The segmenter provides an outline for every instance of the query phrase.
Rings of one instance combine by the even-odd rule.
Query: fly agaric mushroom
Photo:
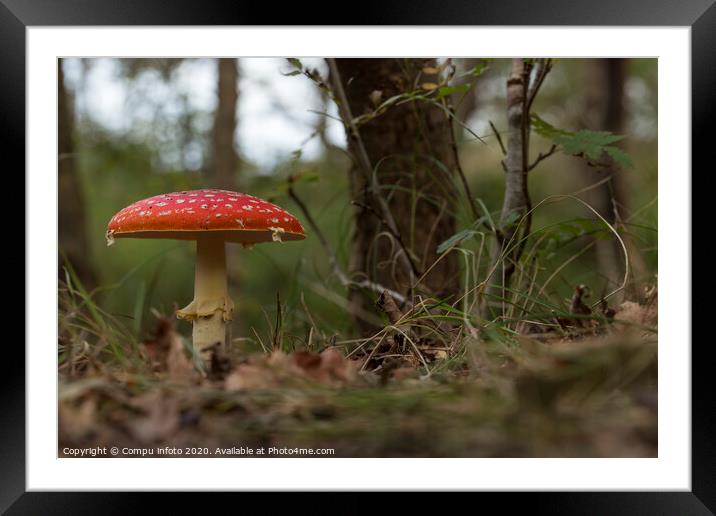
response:
[[[227,284],[225,242],[235,242],[248,246],[263,242],[305,239],[303,227],[296,218],[276,205],[250,195],[225,190],[205,189],[164,194],[138,201],[115,214],[109,222],[106,234],[107,244],[111,246],[116,238],[143,238],[193,240],[197,241],[194,298],[190,304],[177,312],[177,317],[193,322],[192,338],[194,349],[204,355],[207,349],[217,343],[224,344],[226,337],[226,322],[232,320],[233,304],[228,295]]]

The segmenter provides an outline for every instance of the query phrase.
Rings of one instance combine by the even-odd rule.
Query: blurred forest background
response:
[[[69,444],[164,443],[293,443],[335,446],[343,456],[656,456],[657,59],[324,59],[320,58],[162,59],[60,59],[58,92],[59,122],[60,441]],[[189,354],[190,324],[175,321],[174,312],[193,298],[195,245],[187,241],[123,239],[108,248],[104,235],[111,216],[127,205],[153,195],[200,188],[222,188],[252,194],[278,204],[301,220],[308,236],[302,241],[256,245],[250,249],[228,244],[229,293],[235,303],[231,348],[213,356],[208,378],[200,379],[178,366]],[[247,358],[247,352],[266,352],[265,359]],[[291,383],[306,376],[318,386]],[[325,386],[355,387],[326,393]]]
[[[107,222],[115,212],[135,201],[161,193],[205,187],[221,187],[253,194],[279,204],[305,221],[302,213],[286,193],[290,175],[301,179],[294,188],[334,247],[339,261],[348,269],[353,222],[349,180],[351,163],[338,110],[321,89],[303,76],[291,75],[292,65],[283,59],[248,58],[244,59],[69,59],[62,62],[64,90],[60,89],[61,128],[60,193],[60,245],[88,287],[112,287],[100,295],[102,305],[111,313],[122,315],[138,337],[147,327],[151,307],[167,314],[192,299],[194,251],[192,243],[155,240],[125,240],[108,249],[104,237]],[[656,273],[657,179],[657,60],[563,59],[556,63],[531,109],[556,127],[572,130],[587,128],[628,135],[621,143],[638,166],[612,171],[585,166],[579,158],[557,153],[530,172],[529,183],[533,205],[548,196],[576,192],[613,174],[611,183],[581,195],[612,222],[615,210],[631,236],[632,271],[637,282],[651,281]],[[277,291],[286,307],[287,324],[300,328],[307,323],[302,298],[328,334],[354,335],[345,289],[331,274],[328,257],[308,226],[308,238],[301,242],[230,250],[231,294],[237,304],[233,335],[252,336],[252,329],[266,332],[266,319],[275,320]],[[468,91],[455,95],[456,115],[470,131],[457,124],[458,155],[471,192],[498,219],[505,190],[500,147],[489,124],[506,131],[505,82],[511,66],[508,59],[493,59]],[[596,245],[578,255],[591,239],[578,220],[597,218],[576,202],[564,202],[534,211],[533,229],[557,224],[551,237],[555,251],[541,264],[546,278],[568,260],[544,292],[558,304],[571,296],[575,285],[587,284],[598,297],[621,284],[624,257]],[[464,200],[456,211],[456,231],[470,227],[474,219]],[[550,142],[536,136],[530,141],[533,157],[550,149]],[[321,59],[303,59],[303,64],[328,77],[327,64]],[[458,74],[483,62],[478,59],[456,59]]]

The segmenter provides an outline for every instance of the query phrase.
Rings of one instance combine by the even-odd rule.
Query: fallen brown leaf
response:
[[[180,425],[180,416],[179,403],[176,398],[167,396],[160,390],[155,390],[147,393],[132,400],[132,406],[143,411],[146,415],[138,418],[130,423],[130,430],[135,438],[144,443],[151,443],[164,441],[178,430]]]
[[[319,354],[304,351],[287,354],[280,351],[275,351],[268,356],[255,357],[237,367],[226,377],[224,385],[227,390],[240,390],[269,388],[294,381],[307,379],[327,385],[338,385],[350,382],[356,379],[358,375],[358,366],[354,361],[348,360],[336,350],[329,349]]]
[[[96,398],[88,397],[77,405],[66,401],[61,401],[59,405],[59,435],[74,440],[80,440],[84,438],[95,429],[97,402]]]
[[[615,320],[646,326],[656,326],[658,321],[658,315],[656,302],[649,306],[644,306],[632,301],[625,301],[616,309]]]

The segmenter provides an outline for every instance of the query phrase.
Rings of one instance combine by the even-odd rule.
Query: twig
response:
[[[551,59],[538,59],[536,64],[537,72],[535,80],[529,88],[527,94],[526,113],[529,115],[533,102],[552,66]]]
[[[339,111],[347,132],[349,141],[353,143],[354,153],[359,165],[365,176],[367,183],[371,186],[369,190],[377,203],[389,229],[394,234],[400,233],[389,207],[373,180],[373,168],[362,138],[354,121],[343,85],[340,73],[334,58],[326,58],[330,72],[334,80],[335,93]],[[403,248],[404,253],[399,255],[412,283],[414,279],[413,267],[407,249]],[[398,242],[402,244],[402,238]]]
[[[406,297],[401,294],[379,284],[368,280],[357,281],[351,280],[343,270],[339,266],[336,254],[331,245],[324,235],[303,201],[298,196],[293,188],[293,178],[289,177],[288,195],[299,207],[309,225],[312,229],[321,243],[328,258],[330,268],[339,280],[342,285],[347,288],[361,288],[369,290],[379,294],[388,293],[401,304],[411,306]]]
[[[423,355],[415,343],[410,337],[407,333],[397,326],[393,325],[392,326],[388,326],[385,328],[390,328],[402,334],[405,339],[410,343],[416,355],[422,362],[426,370],[426,375],[428,378],[432,374]]]
[[[541,161],[549,157],[555,153],[558,149],[557,145],[553,144],[547,153],[540,153],[535,160],[527,169],[528,172],[535,168]]]
[[[503,155],[507,156],[507,151],[504,144],[500,134],[498,130],[496,128],[492,121],[489,121],[489,124],[495,136],[502,151]]]
[[[392,231],[386,221],[374,207],[354,200],[351,204],[367,211],[379,220],[382,224],[388,228],[388,231],[398,242],[403,251],[408,252],[400,234]],[[409,258],[410,265],[414,275],[419,277],[422,273],[415,264],[412,258]]]
[[[427,262],[429,255],[430,257],[429,249],[434,238],[439,224],[445,212],[447,205],[447,200],[443,198],[440,208],[440,210],[431,227],[426,240],[423,251],[421,263],[420,262],[421,269],[427,266]]]
[[[366,368],[368,364],[377,352],[381,346],[387,336],[387,332],[384,332],[380,339],[370,352],[364,361],[360,369],[362,372]]]
[[[454,118],[454,111],[451,105],[447,105],[446,119],[449,126],[450,143],[457,172],[460,178],[467,197],[469,205],[475,220],[480,219],[481,215],[478,209],[460,162],[455,133],[453,121],[450,115],[451,112]]]

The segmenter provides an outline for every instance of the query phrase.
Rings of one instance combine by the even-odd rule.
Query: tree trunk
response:
[[[88,245],[84,198],[76,166],[76,156],[74,146],[74,127],[71,100],[64,83],[63,60],[58,60],[58,224],[59,248],[76,272],[79,279],[88,291],[97,286],[97,277],[90,261],[91,254]],[[60,279],[65,280],[64,268],[66,264],[60,253],[58,274]]]
[[[217,104],[213,129],[211,166],[213,178],[213,186],[229,190],[236,190],[235,176],[238,168],[238,156],[234,144],[237,121],[236,115],[238,98],[238,59],[221,58],[217,60],[218,75],[217,86]]]
[[[520,220],[531,208],[527,181],[528,175],[529,123],[526,102],[529,72],[526,67],[524,59],[516,58],[512,60],[512,70],[507,82],[507,139],[505,165],[505,194],[494,247],[492,252],[491,263],[492,275],[489,280],[485,305],[489,309],[483,310],[486,316],[497,316],[503,312],[503,299],[510,297],[506,290],[521,254],[522,245],[517,243],[521,235],[517,233]],[[524,224],[522,231],[528,231],[529,224]]]
[[[433,267],[415,288],[440,299],[459,292],[459,265],[457,253],[450,253],[432,267],[438,257],[436,247],[455,233],[455,210],[458,193],[454,183],[456,160],[451,143],[451,123],[440,107],[422,102],[409,102],[398,106],[392,106],[379,116],[359,126],[358,132],[374,177],[370,177],[359,163],[356,136],[348,134],[349,147],[356,163],[350,171],[351,197],[356,204],[354,233],[351,252],[350,269],[355,280],[368,279],[411,297],[414,279]],[[357,117],[374,111],[378,104],[395,95],[413,90],[419,84],[436,80],[421,71],[424,66],[436,66],[435,59],[335,59],[352,116]],[[375,310],[362,293],[354,291],[349,294],[352,309]],[[398,235],[393,235],[377,196],[382,196],[395,223]],[[403,246],[412,261],[414,270],[407,268]]]
[[[584,119],[581,124],[592,130],[603,130],[623,135],[625,114],[624,109],[624,87],[627,63],[627,59],[594,59],[586,61],[584,97]],[[626,207],[625,203],[627,186],[625,175],[629,171],[621,169],[612,160],[607,170],[583,165],[583,175],[587,184],[597,183],[607,177],[611,177],[610,181],[585,193],[585,200],[603,217],[611,224],[620,224],[626,215]],[[623,250],[616,240],[598,240],[594,242],[597,267],[605,282],[604,289],[606,293],[621,285],[625,271]],[[624,231],[619,231],[628,249],[633,274],[638,278],[645,274],[645,266],[642,257],[637,247]],[[624,297],[617,295],[617,301]]]
[[[471,84],[471,86],[467,93],[458,95],[459,102],[456,101],[455,112],[456,117],[464,124],[468,125],[469,120],[472,115],[478,108],[478,93],[480,86],[480,79],[476,79],[470,76],[456,79],[453,85]],[[459,60],[458,70],[463,71],[470,70],[479,64],[482,60],[478,58],[464,58]]]
[[[210,167],[212,187],[235,191],[237,187],[236,177],[238,173],[239,159],[234,143],[237,123],[238,87],[239,74],[238,65],[238,59],[230,58],[218,58],[217,63],[217,100],[212,137],[212,150]],[[238,246],[234,245],[226,245],[228,286],[230,296],[236,298],[240,289],[241,277],[241,272],[238,265],[240,259]],[[228,327],[229,342],[233,330],[240,332],[241,320],[234,320]]]

